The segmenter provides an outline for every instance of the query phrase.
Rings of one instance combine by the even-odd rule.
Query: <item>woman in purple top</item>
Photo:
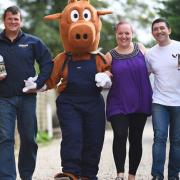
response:
[[[147,70],[144,57],[145,47],[141,44],[132,42],[133,31],[131,25],[124,21],[120,21],[116,26],[115,31],[117,46],[113,49],[108,52],[106,56],[112,65],[112,86],[108,93],[107,102],[107,118],[111,123],[114,134],[113,145],[113,154],[117,172],[117,176],[116,180],[124,180],[124,169],[126,154],[126,142],[128,136],[129,142],[129,171],[128,180],[135,180],[135,175],[141,159],[142,153],[142,136],[144,128],[147,118],[151,113],[152,91]]]

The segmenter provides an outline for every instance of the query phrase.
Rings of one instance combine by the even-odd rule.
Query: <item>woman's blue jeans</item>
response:
[[[36,95],[26,95],[24,96],[17,96],[9,98],[0,98],[0,179],[5,180],[16,180],[16,173],[14,153],[14,135],[16,120],[17,118],[17,126],[20,137],[20,147],[18,163],[19,172],[22,180],[31,180],[33,172],[35,168],[35,164],[37,151],[36,136],[37,130],[36,107]]]
[[[151,172],[152,176],[158,176],[162,178],[163,180],[164,176],[164,167],[166,156],[166,144],[168,135],[169,135],[170,145],[169,155],[168,170],[168,178],[173,177],[178,177],[178,175],[180,171],[180,106],[166,106],[158,104],[153,103],[152,110],[152,119],[154,134],[154,141],[152,149],[153,161],[152,166],[152,170]]]

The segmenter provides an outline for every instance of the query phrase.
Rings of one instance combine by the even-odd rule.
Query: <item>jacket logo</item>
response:
[[[75,67],[78,69],[82,69],[82,67],[80,66]]]
[[[19,47],[26,48],[24,47],[28,47],[28,44],[19,44]]]

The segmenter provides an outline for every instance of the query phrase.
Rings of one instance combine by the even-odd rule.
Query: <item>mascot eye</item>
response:
[[[78,21],[79,17],[79,14],[77,10],[73,10],[71,13],[71,20],[74,22]]]
[[[89,21],[91,18],[91,12],[87,9],[86,8],[83,12],[83,16],[86,21]]]

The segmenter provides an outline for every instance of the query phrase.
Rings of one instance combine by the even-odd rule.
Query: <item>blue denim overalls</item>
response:
[[[87,60],[73,61],[72,59],[68,61],[68,83],[66,88],[63,92],[57,99],[57,112],[62,133],[61,152],[61,158],[62,162],[63,172],[67,172],[79,176],[87,177],[92,180],[97,180],[98,167],[99,161],[104,139],[105,125],[105,110],[104,101],[99,89],[96,87],[95,78],[95,74],[97,73],[96,66],[96,56],[92,54],[91,59]]]

